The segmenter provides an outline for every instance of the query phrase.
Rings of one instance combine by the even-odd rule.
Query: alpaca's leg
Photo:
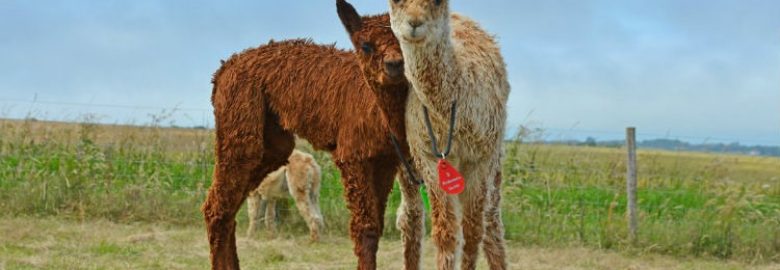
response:
[[[321,169],[315,162],[310,168],[312,175],[310,179],[311,187],[309,195],[311,206],[310,208],[316,217],[319,217],[317,224],[320,231],[324,230],[325,225],[319,202],[320,200],[321,178]]]
[[[375,165],[374,170],[373,179],[369,179],[373,182],[374,195],[376,196],[377,210],[377,221],[380,225],[380,237],[384,228],[384,217],[387,204],[387,200],[395,182],[394,178],[396,174],[397,163],[393,162],[394,158],[386,158],[381,160],[378,164],[383,164],[379,166]]]
[[[290,188],[289,191],[294,200],[300,215],[304,218],[310,231],[310,241],[319,241],[319,225],[322,219],[321,217],[314,207],[312,202],[310,193],[312,192],[309,178],[310,174],[305,172],[290,172],[287,179]]]
[[[483,248],[488,264],[492,270],[500,270],[507,269],[507,265],[504,238],[504,228],[501,216],[500,206],[501,200],[501,193],[502,175],[499,168],[495,174],[493,187],[490,191],[487,208],[485,213],[486,221],[486,226],[485,237],[483,240]]]
[[[239,269],[238,260],[235,243],[235,216],[247,192],[257,186],[257,179],[262,179],[261,172],[271,170],[260,170],[258,161],[250,169],[243,166],[232,166],[228,169],[221,165],[216,166],[214,180],[202,209],[206,220],[208,237],[210,245],[212,269]]]
[[[460,202],[457,196],[446,194],[440,187],[438,182],[437,163],[436,159],[417,159],[415,163],[417,169],[421,174],[428,188],[427,193],[429,197],[431,206],[432,231],[431,232],[433,243],[436,248],[436,261],[437,269],[442,270],[447,270],[458,269],[459,266],[463,242],[463,236],[461,226],[462,211]],[[428,155],[424,153],[415,153],[414,157],[427,157]]]
[[[310,230],[310,239],[314,242],[319,241],[321,232],[324,226],[324,221],[317,204],[310,200],[307,203],[307,207],[309,210],[309,218],[308,222]]]
[[[377,238],[381,237],[384,229],[384,219],[387,202],[388,197],[392,189],[394,182],[394,177],[396,173],[396,169],[398,164],[394,161],[396,157],[386,157],[377,159],[373,164],[373,178],[368,180],[373,186],[374,195],[376,206],[374,215],[375,219],[374,223],[379,225]],[[370,251],[375,258],[378,248],[378,243],[379,239],[377,239],[377,245]]]
[[[268,235],[275,237],[278,233],[277,228],[277,217],[276,213],[277,207],[276,208],[277,203],[277,199],[266,199],[266,205],[264,218],[266,230],[268,231]]]
[[[485,213],[488,191],[488,187],[493,185],[492,184],[494,174],[489,174],[485,167],[481,167],[477,165],[467,166],[463,164],[464,177],[468,180],[467,191],[458,196],[463,206],[463,216],[462,221],[464,241],[461,269],[471,270],[476,269],[476,265],[478,257],[480,244],[481,244],[485,233]]]
[[[239,269],[238,259],[235,240],[235,216],[248,193],[256,188],[267,174],[285,164],[294,146],[294,137],[272,123],[258,124],[251,121],[229,122],[222,118],[224,112],[217,112],[219,126],[217,144],[217,163],[215,167],[214,180],[210,188],[205,202],[202,208],[206,222],[211,254],[210,258],[213,269]]]
[[[319,241],[320,231],[320,227],[322,223],[322,218],[320,214],[316,210],[312,202],[308,200],[303,201],[297,201],[296,205],[304,219],[306,221],[310,231],[310,240],[314,242]]]
[[[260,221],[260,212],[265,209],[262,207],[261,198],[260,194],[255,193],[251,193],[247,198],[247,210],[248,214],[249,224],[247,231],[247,236],[251,236],[255,235],[258,226],[259,226],[258,222]]]
[[[402,194],[402,201],[397,210],[397,214],[396,227],[401,231],[404,248],[404,269],[408,270],[421,269],[422,242],[425,234],[424,220],[425,214],[421,195],[417,185],[411,182],[408,174],[399,168],[399,184]]]
[[[257,229],[259,230],[262,223],[263,227],[265,223],[265,212],[267,208],[268,203],[268,199],[263,198],[261,197],[258,210],[258,220],[256,224]]]
[[[336,162],[342,171],[342,178],[347,206],[351,213],[349,229],[351,238],[354,246],[354,253],[358,258],[358,264],[357,269],[361,270],[366,269],[376,269],[376,252],[378,248],[378,242],[381,235],[382,222],[378,216],[378,205],[374,190],[374,186],[370,183],[373,179],[370,178],[373,166],[364,162],[340,162]]]
[[[311,176],[309,180],[310,188],[306,197],[308,199],[307,201],[310,211],[313,222],[310,228],[315,228],[311,230],[311,237],[314,242],[319,240],[321,231],[324,229],[324,222],[319,205],[319,201],[321,180],[320,171],[319,167],[312,166],[311,171]]]
[[[428,192],[431,203],[432,211],[432,238],[437,250],[436,260],[437,262],[437,269],[444,270],[449,270],[456,269],[457,264],[459,263],[460,249],[463,243],[463,238],[459,217],[460,203],[455,196],[445,194],[437,184],[432,185],[436,181],[427,181],[429,187]],[[429,176],[427,179],[434,179],[432,174],[424,174]]]

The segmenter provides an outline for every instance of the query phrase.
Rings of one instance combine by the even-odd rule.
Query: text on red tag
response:
[[[440,159],[437,166],[439,175],[439,183],[442,190],[449,194],[454,195],[459,194],[464,191],[465,187],[465,181],[461,174],[447,161],[443,159]]]

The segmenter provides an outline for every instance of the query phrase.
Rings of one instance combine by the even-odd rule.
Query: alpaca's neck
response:
[[[402,49],[405,56],[406,66],[407,70],[406,74],[414,89],[415,94],[434,111],[443,113],[448,112],[451,104],[460,94],[460,89],[454,86],[457,82],[458,78],[461,76],[449,30],[442,33],[436,40],[431,40],[423,44],[414,44],[402,43]]]
[[[378,90],[377,102],[383,113],[386,118],[387,123],[390,130],[397,138],[403,142],[405,142],[406,133],[405,126],[405,120],[406,104],[409,92],[407,84],[402,84],[402,85],[386,87]]]

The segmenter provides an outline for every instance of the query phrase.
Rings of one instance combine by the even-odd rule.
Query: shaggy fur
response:
[[[321,230],[324,226],[323,219],[319,206],[319,196],[321,177],[321,169],[312,156],[298,150],[294,150],[288,159],[288,164],[269,174],[256,189],[249,194],[247,200],[249,219],[249,226],[247,234],[251,236],[256,232],[261,212],[264,210],[265,222],[266,226],[272,233],[276,234],[276,202],[287,198],[288,194],[293,197],[299,213],[304,219],[309,227],[311,241],[318,241]],[[265,201],[265,209],[260,209],[261,201]]]
[[[355,48],[361,66],[375,96],[380,103],[394,103],[401,99],[404,104],[408,95],[408,88],[400,92],[393,88],[383,86],[387,77],[380,73],[384,72],[376,68],[370,63],[385,62],[385,70],[399,69],[394,71],[403,77],[403,65],[400,47],[398,41],[389,28],[390,23],[388,14],[376,16],[377,20],[362,20],[353,6],[343,0],[337,0],[337,7],[339,16],[346,29]],[[404,269],[412,270],[421,268],[422,239],[425,235],[424,218],[424,210],[421,195],[418,190],[418,185],[414,184],[407,173],[399,170],[399,184],[402,194],[402,202],[397,211],[396,227],[401,231],[404,248]],[[405,130],[404,116],[387,119],[398,130]],[[408,146],[404,140],[401,147],[404,156],[409,158]],[[385,31],[366,31],[361,29],[366,27],[373,29],[385,28]],[[384,51],[384,54],[371,53],[370,51]],[[399,136],[405,138],[406,134],[395,134]],[[366,52],[366,48],[371,49]]]
[[[409,85],[402,73],[386,71],[387,63],[402,62],[397,41],[389,28],[387,15],[350,20],[348,29],[353,37],[365,38],[375,46],[370,54],[356,57],[354,53],[316,44],[306,40],[295,40],[275,42],[234,55],[215,73],[212,99],[216,122],[216,159],[214,180],[202,209],[206,221],[213,269],[239,269],[235,243],[235,215],[246,196],[257,187],[267,174],[286,164],[294,145],[294,134],[309,141],[317,149],[329,151],[340,170],[348,207],[351,213],[350,234],[358,260],[358,269],[375,269],[378,244],[382,231],[386,203],[399,162],[387,135],[392,132],[400,139],[404,154],[408,153],[403,120]],[[417,191],[413,188],[405,188],[404,192]],[[375,98],[375,94],[386,95],[379,99]]]
[[[425,235],[425,213],[422,199],[416,185],[412,184],[404,174],[403,179],[399,182],[402,190],[401,203],[397,209],[396,227],[401,233],[401,237],[404,247],[404,270],[422,269],[420,257],[422,256],[422,240]]]
[[[509,85],[506,75],[505,65],[496,42],[473,21],[463,16],[449,13],[449,0],[434,1],[428,0],[391,0],[391,27],[400,40],[405,62],[405,73],[413,88],[413,93],[409,98],[406,120],[410,147],[418,168],[430,186],[429,193],[432,197],[433,237],[438,252],[437,261],[438,269],[456,269],[460,263],[462,269],[475,269],[480,243],[484,243],[484,250],[491,269],[505,269],[506,265],[500,209],[500,163]],[[433,127],[439,142],[444,142],[449,126],[450,107],[453,101],[458,101],[457,122],[451,154],[447,158],[463,175],[466,180],[466,190],[458,196],[446,195],[438,186],[436,164],[437,160],[430,151],[430,140],[423,121],[423,105],[429,109]]]

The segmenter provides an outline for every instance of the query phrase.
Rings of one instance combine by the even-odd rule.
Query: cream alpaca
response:
[[[405,73],[413,88],[407,106],[406,120],[408,141],[418,168],[427,182],[432,203],[433,233],[434,242],[437,248],[437,264],[439,269],[455,269],[460,262],[463,269],[475,269],[480,245],[484,240],[484,250],[491,269],[506,269],[506,262],[503,239],[503,226],[500,215],[500,163],[506,114],[505,108],[510,87],[506,75],[505,65],[496,42],[471,19],[457,14],[449,14],[449,0],[390,0],[391,12],[391,27],[400,41],[405,63]],[[447,195],[439,188],[436,166],[437,161],[430,149],[430,140],[424,123],[423,106],[429,109],[431,121],[438,142],[445,142],[449,125],[450,105],[456,100],[458,107],[452,152],[447,158],[463,175],[466,180],[466,190],[458,196]]]
[[[247,199],[249,219],[248,235],[253,235],[258,227],[257,221],[259,220],[261,212],[264,210],[265,222],[267,228],[275,233],[276,229],[275,206],[277,201],[287,198],[287,192],[293,197],[299,212],[306,222],[310,230],[310,239],[318,242],[320,233],[324,225],[319,206],[319,196],[321,177],[321,169],[312,156],[294,149],[288,160],[289,164],[269,174],[256,189],[250,193]],[[266,209],[260,209],[261,199],[266,201]]]

